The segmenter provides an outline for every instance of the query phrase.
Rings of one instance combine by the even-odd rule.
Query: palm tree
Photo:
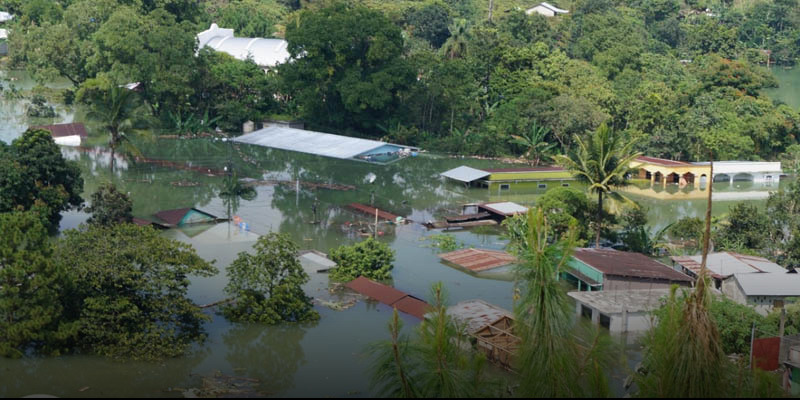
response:
[[[450,33],[450,36],[441,48],[444,55],[451,59],[463,57],[467,53],[468,27],[467,19],[460,18],[455,20],[448,28]]]
[[[518,145],[524,146],[527,150],[523,156],[528,159],[531,160],[534,166],[538,166],[542,159],[547,157],[554,148],[555,144],[548,143],[545,139],[550,130],[548,127],[540,126],[535,121],[531,126],[528,132],[522,133],[522,135],[511,135],[512,139],[511,142]]]
[[[115,153],[118,146],[123,143],[132,146],[130,135],[141,131],[147,124],[145,119],[140,112],[142,104],[138,94],[132,90],[111,84],[109,88],[88,90],[85,94],[88,98],[87,100],[91,107],[88,116],[93,119],[100,121],[110,134],[109,146],[111,150],[111,169],[113,172],[115,160]]]
[[[633,148],[635,141],[618,135],[603,123],[595,133],[584,140],[575,134],[575,142],[578,147],[567,155],[559,155],[555,157],[556,161],[571,172],[580,181],[587,183],[590,191],[598,194],[598,204],[595,224],[596,232],[596,239],[595,246],[599,247],[600,243],[601,223],[603,211],[603,195],[613,195],[612,189],[626,184],[625,175],[632,170],[631,164],[641,153],[635,152]]]

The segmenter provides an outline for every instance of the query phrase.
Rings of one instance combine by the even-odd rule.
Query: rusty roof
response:
[[[692,282],[690,277],[644,255],[639,253],[618,251],[613,249],[579,248],[574,252],[574,257],[580,261],[600,271],[605,275],[610,276],[630,277],[648,279],[676,282]]]
[[[428,306],[426,302],[389,286],[376,282],[362,276],[347,283],[345,286],[357,292],[367,296],[396,309],[422,319]]]
[[[183,208],[168,210],[161,211],[155,214],[155,216],[173,226],[177,226],[189,211],[193,210],[199,213],[207,215],[215,220],[219,219],[216,216],[193,207],[188,208]]]
[[[491,250],[468,248],[442,254],[439,255],[443,260],[475,272],[496,268],[516,262],[515,257],[503,251]]]
[[[761,257],[745,255],[733,252],[719,252],[708,254],[707,263],[707,269],[712,277],[718,279],[722,279],[737,273],[744,273],[785,272],[786,270],[778,264],[772,262],[765,258]],[[696,275],[701,271],[702,255],[694,256],[674,256],[670,258]]]
[[[82,137],[87,137],[86,129],[83,123],[67,123],[65,124],[42,125],[38,126],[30,126],[29,129],[40,129],[50,131],[53,137],[78,136]]]
[[[693,166],[695,165],[685,162],[653,157],[644,156],[640,156],[636,158],[636,162],[637,161],[645,163],[660,165],[665,166]]]
[[[505,317],[513,318],[512,313],[502,308],[479,299],[474,299],[460,302],[454,306],[448,307],[447,314],[452,316],[455,321],[461,325],[465,329],[467,333],[473,333]]]
[[[546,167],[527,167],[509,168],[487,169],[483,169],[482,171],[494,173],[518,173],[533,172],[558,172],[567,171],[563,167],[553,166],[548,166]]]

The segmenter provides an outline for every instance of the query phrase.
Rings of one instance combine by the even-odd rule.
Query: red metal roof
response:
[[[397,215],[369,206],[358,203],[351,203],[347,206],[352,209],[360,212],[367,215],[374,217],[377,209],[379,218],[391,221],[395,221],[398,217]]]
[[[676,282],[692,282],[690,277],[648,257],[640,253],[624,252],[611,249],[579,248],[575,252],[574,257],[584,263],[600,271],[605,275],[614,276],[629,277]]]
[[[50,131],[53,137],[78,136],[82,137],[87,137],[86,129],[83,123],[68,123],[64,124],[45,125],[37,126],[32,126],[28,129],[41,129],[45,130]]]
[[[346,284],[347,287],[358,292],[396,309],[422,319],[428,306],[427,303],[413,296],[407,294],[389,286],[376,282],[364,277],[360,277]]]
[[[446,261],[472,271],[477,272],[496,268],[516,262],[515,257],[503,251],[489,250],[469,248],[470,249],[463,249],[438,255],[439,257]]]
[[[695,165],[685,162],[665,159],[653,157],[644,156],[640,156],[636,158],[637,161],[665,166],[693,166]]]
[[[518,173],[531,172],[559,172],[566,171],[564,168],[556,166],[549,166],[547,167],[526,167],[510,168],[488,169],[482,169],[482,171],[493,173],[513,173],[520,172]]]

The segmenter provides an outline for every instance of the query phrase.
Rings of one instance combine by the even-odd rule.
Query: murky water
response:
[[[423,238],[431,233],[419,224],[457,210],[463,202],[510,200],[531,205],[541,193],[536,190],[493,191],[446,182],[437,177],[440,172],[461,165],[490,168],[497,162],[422,155],[385,166],[339,160],[210,140],[162,140],[140,143],[140,149],[150,162],[135,162],[119,157],[115,174],[109,172],[110,153],[104,148],[88,149],[63,148],[64,155],[80,164],[86,181],[85,198],[103,182],[112,181],[133,198],[135,216],[150,219],[157,211],[193,206],[221,217],[237,216],[249,225],[249,233],[227,223],[205,229],[169,230],[164,235],[192,244],[203,258],[215,261],[222,273],[212,278],[193,279],[189,296],[200,305],[224,299],[222,290],[227,281],[224,271],[240,251],[249,251],[257,234],[279,231],[291,235],[301,248],[325,251],[361,238],[350,226],[369,223],[371,218],[350,212],[345,206],[352,202],[369,203],[374,194],[375,206],[415,221],[404,226],[382,225],[380,238],[398,252],[392,279],[396,288],[427,299],[431,282],[443,281],[453,303],[476,297],[509,309],[512,305],[512,283],[503,276],[478,277],[442,264]],[[213,321],[207,325],[208,339],[188,356],[156,363],[118,362],[90,356],[72,356],[18,360],[0,359],[0,398],[42,393],[65,397],[84,396],[180,396],[184,389],[201,385],[202,377],[219,373],[257,379],[260,393],[281,396],[370,396],[369,380],[370,362],[363,352],[369,343],[387,338],[386,325],[392,311],[386,306],[361,301],[351,308],[340,312],[317,305],[322,318],[315,324],[269,326],[232,324],[213,314]],[[659,228],[684,216],[703,216],[705,201],[691,193],[664,201],[662,190],[678,192],[671,185],[666,189],[643,189],[629,195],[649,207],[651,223]],[[240,177],[275,182],[257,186],[257,198],[230,205],[218,197],[225,180],[223,170],[230,163]],[[505,243],[494,229],[453,232],[459,242],[476,247],[502,249]],[[327,275],[314,274],[306,289],[314,297],[327,297]],[[769,187],[739,188],[717,183],[720,193],[769,192]],[[61,228],[75,227],[87,218],[77,211],[65,213]],[[302,182],[353,185],[355,190],[311,189]],[[725,213],[731,201],[714,202],[714,214]],[[1,139],[10,142],[22,129],[3,127],[9,131]],[[403,316],[408,330],[418,323],[413,317]],[[377,176],[373,184],[366,183],[364,177],[371,172]],[[319,205],[316,225],[312,205],[316,197]],[[15,113],[0,102],[0,115]]]

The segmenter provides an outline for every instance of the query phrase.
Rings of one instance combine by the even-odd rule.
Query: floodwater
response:
[[[379,239],[388,243],[397,254],[392,277],[395,288],[426,299],[432,282],[443,281],[451,304],[476,297],[508,309],[512,308],[512,285],[507,276],[478,277],[442,264],[424,238],[432,233],[419,224],[458,210],[460,203],[511,200],[531,206],[541,194],[538,188],[496,192],[443,181],[437,174],[460,165],[489,168],[499,166],[498,162],[444,157],[424,154],[384,166],[307,155],[206,139],[166,139],[141,142],[139,148],[149,162],[134,162],[119,156],[115,173],[109,172],[110,154],[105,148],[63,148],[64,155],[78,162],[85,178],[85,199],[103,182],[112,181],[131,196],[136,217],[153,219],[154,212],[192,206],[221,217],[236,216],[247,224],[247,230],[225,223],[204,229],[180,229],[165,231],[164,235],[193,245],[201,257],[215,261],[221,273],[211,278],[194,278],[188,294],[199,305],[224,299],[225,269],[241,251],[250,251],[256,237],[273,231],[289,234],[302,248],[327,252],[333,247],[358,241],[362,237],[353,226],[368,225],[373,218],[356,214],[344,207],[353,201],[368,204],[373,196],[376,207],[409,218],[413,223],[402,225],[381,225]],[[360,301],[350,308],[339,312],[317,304],[322,319],[312,324],[268,326],[230,323],[209,311],[214,320],[206,325],[208,339],[185,357],[157,362],[123,362],[82,355],[18,360],[0,359],[0,397],[15,397],[39,393],[65,397],[135,396],[140,397],[180,397],[186,389],[201,387],[203,378],[220,374],[254,379],[255,388],[260,394],[291,397],[310,396],[362,397],[373,394],[369,386],[370,359],[364,352],[368,344],[389,338],[386,326],[392,311],[384,305]],[[628,194],[648,207],[651,223],[658,228],[685,216],[703,216],[706,201],[691,195],[663,200],[661,191],[690,192],[670,186]],[[231,204],[219,197],[227,165],[232,165],[238,177],[271,182],[256,186],[257,197],[250,201],[240,199]],[[452,232],[464,245],[501,250],[505,244],[495,227]],[[309,295],[328,300],[327,275],[312,273],[312,281],[305,287]],[[741,187],[715,183],[720,193],[758,193],[755,198],[763,198],[772,187]],[[87,218],[81,212],[65,212],[61,229],[74,228]],[[309,187],[308,183],[352,185],[354,190],[335,190]],[[733,200],[714,202],[714,215],[724,214]],[[1,140],[10,141],[23,130],[6,126]],[[412,317],[402,315],[408,331],[419,322]],[[0,116],[15,112],[0,102]],[[372,172],[377,177],[371,185],[364,179]],[[311,209],[316,198],[319,204],[316,217]],[[629,359],[638,359],[634,349]],[[623,378],[615,377],[615,387]]]

